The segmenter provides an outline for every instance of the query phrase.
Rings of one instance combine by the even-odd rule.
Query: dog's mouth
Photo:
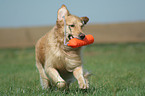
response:
[[[74,38],[72,34],[69,34],[68,37],[69,41],[70,40]]]

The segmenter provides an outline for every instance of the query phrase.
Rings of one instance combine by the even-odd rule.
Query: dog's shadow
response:
[[[85,94],[83,95],[87,94],[92,93],[94,88],[88,89],[84,89],[74,88],[76,89],[72,89],[64,90],[63,93],[67,95],[72,94],[76,95],[79,94]],[[94,89],[94,91],[95,91],[95,90]]]
[[[66,94],[71,92],[72,93],[86,93],[90,91],[90,89],[81,89],[78,88],[74,89],[69,89],[64,91]]]
[[[44,95],[45,94],[52,93],[64,94],[68,95],[73,94],[75,95],[80,94],[87,94],[91,92],[93,90],[91,89],[81,89],[77,88],[73,89],[61,90],[52,88],[52,89],[43,90]]]

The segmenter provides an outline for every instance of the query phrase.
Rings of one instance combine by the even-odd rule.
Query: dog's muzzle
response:
[[[75,37],[71,34],[68,35],[68,39],[70,40],[74,38],[76,38],[82,40],[85,38],[85,34],[81,33],[77,36],[79,37]]]

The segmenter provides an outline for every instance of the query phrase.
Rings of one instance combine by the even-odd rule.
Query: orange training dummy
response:
[[[84,39],[82,40],[75,38],[74,38],[68,41],[70,42],[66,45],[73,47],[71,48],[75,48],[87,45],[92,44],[94,41],[94,37],[91,35],[86,35]]]

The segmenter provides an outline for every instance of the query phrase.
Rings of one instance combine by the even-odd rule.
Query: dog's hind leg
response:
[[[62,90],[66,88],[66,82],[62,79],[60,75],[56,69],[51,67],[49,67],[45,69],[46,72],[53,82],[53,84],[57,86],[58,89],[62,89]]]
[[[37,62],[36,65],[38,69],[40,76],[40,81],[42,88],[42,89],[46,89],[50,87],[50,83],[49,79],[46,74],[44,69],[41,63]]]

